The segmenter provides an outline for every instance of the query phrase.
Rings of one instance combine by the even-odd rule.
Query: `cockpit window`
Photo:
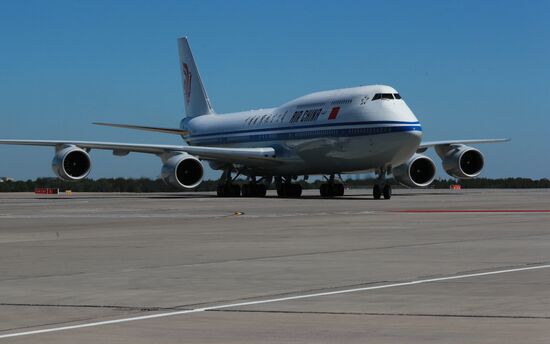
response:
[[[402,97],[397,93],[394,94],[395,99],[402,99]]]
[[[372,99],[373,101],[381,99],[394,99],[394,95],[391,93],[378,93],[377,95],[376,93]],[[400,96],[399,98],[395,97],[398,99],[400,99]]]

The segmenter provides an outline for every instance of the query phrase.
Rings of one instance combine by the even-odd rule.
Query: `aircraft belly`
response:
[[[306,139],[283,141],[277,141],[255,142],[254,146],[271,147],[276,148],[278,164],[259,162],[245,166],[253,173],[261,174],[282,175],[325,174],[368,170],[390,165],[395,166],[405,161],[414,154],[420,142],[420,133],[410,132],[398,132],[377,135],[346,137],[337,137]],[[231,147],[251,147],[246,144],[232,144]]]
[[[388,165],[400,164],[413,155],[420,142],[420,137],[409,133],[391,133],[371,136],[324,139],[322,144],[318,141],[316,145],[298,145],[296,148],[296,153],[304,162],[309,174],[347,172],[373,169]]]

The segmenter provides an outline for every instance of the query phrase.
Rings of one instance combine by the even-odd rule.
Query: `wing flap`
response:
[[[429,147],[446,146],[455,145],[468,144],[472,144],[495,143],[501,143],[510,141],[509,137],[502,139],[480,139],[458,140],[450,140],[434,141],[422,142],[417,149],[417,153],[421,153],[426,151]]]

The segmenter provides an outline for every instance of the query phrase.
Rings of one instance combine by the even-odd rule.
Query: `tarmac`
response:
[[[139,194],[95,193],[51,196],[26,193],[0,193],[0,342],[17,343],[385,343],[550,343],[550,190],[395,190],[391,200],[373,200],[369,190],[346,190],[347,197],[322,200],[316,190],[307,191],[302,199],[280,199],[271,190],[266,198],[217,198],[211,193]]]

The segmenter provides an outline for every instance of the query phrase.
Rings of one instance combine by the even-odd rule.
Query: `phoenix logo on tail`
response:
[[[183,72],[185,77],[184,84],[184,90],[185,100],[188,105],[190,101],[191,90],[191,87],[192,75],[186,63],[183,63]]]

